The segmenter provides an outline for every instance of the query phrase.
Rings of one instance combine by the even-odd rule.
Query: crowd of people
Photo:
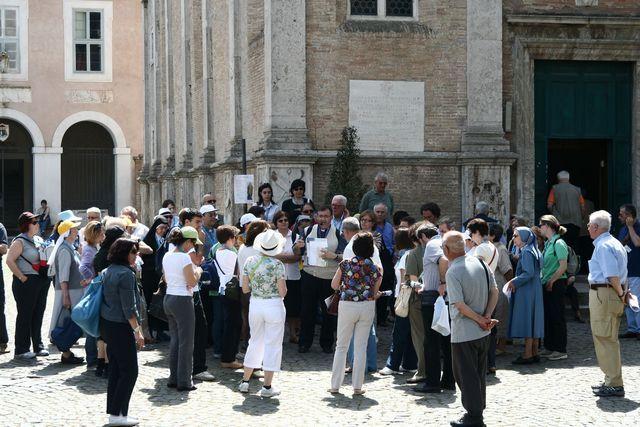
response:
[[[12,291],[17,307],[14,349],[15,359],[28,360],[49,355],[40,333],[51,282],[55,295],[48,338],[60,348],[62,364],[84,364],[85,359],[55,343],[54,330],[96,281],[103,289],[99,337],[85,336],[86,363],[100,377],[108,378],[107,409],[110,425],[135,425],[139,422],[127,413],[138,372],[137,351],[149,344],[169,340],[167,386],[181,393],[196,390],[196,382],[216,380],[207,365],[207,348],[223,369],[242,370],[238,392],[250,393],[252,379],[263,378],[258,395],[266,399],[281,394],[274,384],[274,374],[280,371],[285,333],[301,354],[312,351],[318,323],[320,351],[334,355],[329,393],[339,394],[346,374],[350,373],[354,396],[364,394],[365,373],[378,371],[381,376],[413,372],[407,380],[419,394],[460,390],[466,414],[451,425],[483,425],[487,375],[496,374],[496,357],[509,354],[514,340],[524,340],[524,351],[511,362],[520,365],[568,359],[565,299],[582,266],[570,243],[578,240],[580,224],[565,221],[584,214],[582,196],[569,186],[567,173],[549,197],[551,214],[542,216],[534,228],[515,214],[506,228],[489,214],[491,205],[478,201],[474,215],[459,227],[433,202],[423,204],[418,220],[404,211],[394,211],[393,197],[386,191],[388,176],[378,173],[373,188],[361,198],[359,213],[348,212],[346,196],[335,195],[328,206],[317,206],[305,196],[305,181],[293,180],[289,199],[278,205],[268,182],[258,187],[259,201],[232,226],[219,214],[213,194],[204,194],[200,208],[177,208],[172,199],[163,202],[149,228],[140,222],[136,208],[126,206],[117,217],[106,216],[99,208],[88,208],[85,221],[70,211],[59,212],[50,237],[46,235],[51,213],[44,200],[36,213],[25,212],[17,219],[19,234],[9,245],[5,228],[0,223],[0,251],[13,275]],[[624,396],[617,328],[630,290],[637,295],[640,280],[640,225],[634,205],[620,207],[621,232],[618,240],[611,236],[611,215],[605,211],[591,212],[586,226],[596,248],[588,264],[591,326],[597,358],[606,380],[592,389],[598,397]],[[392,323],[392,341],[384,368],[377,370],[377,329]],[[640,338],[640,315],[627,307],[628,330],[621,338]],[[0,352],[9,351],[4,311],[4,285],[1,281]],[[576,302],[571,301],[577,320],[582,321]],[[578,205],[567,208],[573,197]]]

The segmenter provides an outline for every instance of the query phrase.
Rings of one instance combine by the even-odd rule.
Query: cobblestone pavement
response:
[[[258,380],[251,381],[252,394],[242,395],[235,390],[242,374],[220,370],[218,361],[210,358],[210,370],[218,377],[215,382],[197,384],[198,389],[188,395],[165,388],[167,369],[167,344],[152,346],[139,353],[140,372],[131,403],[130,414],[139,418],[145,426],[241,425],[346,425],[403,423],[409,425],[445,425],[462,414],[459,391],[427,396],[414,393],[403,376],[385,377],[376,374],[367,376],[365,396],[351,397],[349,383],[343,387],[344,394],[336,397],[328,394],[332,356],[321,353],[317,343],[308,354],[298,354],[295,345],[284,344],[283,372],[277,375],[274,383],[283,391],[280,397],[269,400],[257,397]],[[543,363],[530,367],[513,367],[510,362],[514,355],[498,357],[498,375],[489,378],[485,419],[488,425],[548,426],[553,425],[636,425],[640,412],[640,340],[623,341],[623,371],[627,395],[624,399],[598,399],[591,394],[590,386],[603,380],[597,365],[588,325],[569,323],[569,360]],[[0,420],[1,425],[94,426],[105,424],[106,380],[98,379],[84,367],[66,367],[59,363],[59,353],[51,346],[52,355],[33,364],[13,361],[11,353],[0,356]],[[378,366],[383,368],[388,349],[391,327],[380,329]],[[9,285],[6,290],[9,331],[12,346],[15,315],[15,307]],[[48,326],[53,291],[51,291],[44,329]],[[83,349],[78,348],[75,353],[84,355]]]

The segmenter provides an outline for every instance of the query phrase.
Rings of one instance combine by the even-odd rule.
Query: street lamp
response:
[[[10,60],[8,53],[5,51],[1,52],[0,53],[0,73],[4,74],[5,73],[9,70],[9,58]]]

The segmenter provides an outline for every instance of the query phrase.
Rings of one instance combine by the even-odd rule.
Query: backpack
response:
[[[213,257],[209,259],[201,264],[202,272],[200,279],[199,284],[201,291],[208,292],[212,291],[217,293],[219,291],[220,283],[220,278],[218,272],[219,265],[216,259],[215,252]]]
[[[581,260],[580,256],[576,254],[573,248],[565,242],[568,251],[567,264],[566,274],[570,276],[575,276],[579,272],[581,264]],[[553,244],[554,253],[555,255],[555,245],[559,239]]]

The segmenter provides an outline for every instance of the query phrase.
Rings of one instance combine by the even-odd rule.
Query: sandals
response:
[[[329,393],[334,395],[336,394],[340,394],[339,389],[328,389],[327,392],[329,392]]]
[[[366,391],[367,390],[361,389],[355,389],[354,388],[353,393],[354,396],[359,395],[364,395]]]

